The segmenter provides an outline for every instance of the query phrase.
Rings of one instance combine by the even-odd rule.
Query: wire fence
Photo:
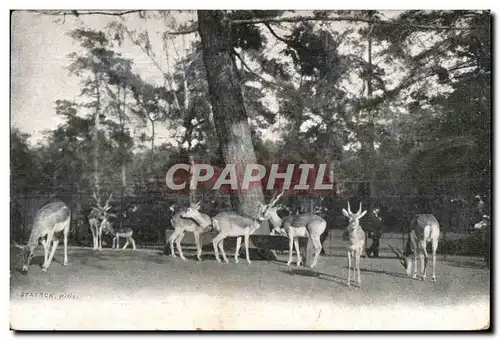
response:
[[[424,211],[434,214],[440,222],[443,231],[440,249],[446,253],[480,254],[472,248],[478,244],[470,233],[472,225],[477,222],[477,213],[471,209],[470,204],[460,197],[421,194],[390,195],[396,188],[391,188],[384,191],[373,189],[369,198],[372,207],[381,207],[385,215],[383,235],[380,244],[380,251],[390,251],[386,243],[403,248],[405,241],[405,236],[412,214]],[[189,205],[190,196],[159,193],[150,193],[124,197],[114,196],[113,206],[126,212],[129,207],[133,206],[139,208],[132,214],[119,214],[119,224],[133,228],[138,248],[162,248],[166,241],[165,230],[171,230],[170,218],[172,213],[169,208],[175,204],[178,209]],[[14,194],[11,198],[11,238],[17,240],[26,240],[29,236],[30,226],[37,211],[40,207],[57,197],[68,203],[72,211],[72,222],[70,244],[90,245],[92,241],[86,214],[95,202],[93,195],[87,192],[59,192],[56,196],[49,194]],[[359,191],[359,182],[344,182],[344,196],[340,197],[333,192],[331,196],[295,197],[291,196],[283,198],[283,204],[293,206],[293,213],[311,212],[318,206],[326,207],[321,214],[328,222],[328,235],[324,243],[325,255],[333,255],[343,250],[340,233],[347,223],[341,212],[349,199],[354,207],[358,198],[365,199]],[[230,194],[213,191],[196,193],[196,200],[202,200],[202,211],[213,217],[220,211],[232,210]],[[370,231],[370,223],[366,218],[363,222],[363,227]],[[381,186],[387,182],[378,182],[376,186]],[[266,196],[271,196],[272,192],[266,192]],[[188,242],[189,236],[183,241]]]

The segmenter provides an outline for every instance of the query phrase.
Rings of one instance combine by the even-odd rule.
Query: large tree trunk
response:
[[[245,109],[237,70],[231,58],[231,30],[226,11],[198,11],[198,24],[203,50],[203,59],[207,75],[210,98],[213,109],[214,121],[222,153],[226,164],[235,164],[239,177],[243,175],[245,164],[256,163],[256,159],[247,116]],[[256,216],[259,204],[263,202],[263,192],[260,183],[246,190],[244,196],[239,189],[231,195],[233,207],[236,211],[252,216]],[[257,230],[256,234],[269,234],[269,226],[265,224]],[[241,177],[237,181],[241,185]]]

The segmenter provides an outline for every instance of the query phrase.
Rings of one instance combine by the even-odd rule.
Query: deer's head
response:
[[[412,262],[410,258],[409,259],[409,255],[405,250],[404,254],[398,247],[394,247],[389,244],[387,244],[391,250],[396,256],[399,261],[404,268],[407,275],[411,277]]]
[[[283,191],[277,195],[275,193],[268,204],[260,204],[258,212],[258,220],[261,221],[267,220],[271,218],[272,214],[276,213],[275,207],[277,208],[276,204],[283,194],[285,192]]]
[[[195,220],[202,228],[206,228],[212,224],[211,220],[207,215],[203,214],[199,211],[201,203],[201,201],[199,201],[195,203],[191,203],[189,207],[183,212],[181,213],[181,217],[184,218],[189,218]]]
[[[343,209],[342,210],[343,215],[348,218],[350,228],[355,228],[359,226],[359,221],[367,212],[366,210],[362,212],[362,205],[361,201],[360,204],[358,212],[354,213],[351,211],[349,202],[348,200],[347,205],[348,205],[347,210]]]
[[[36,245],[35,246],[31,245],[22,245],[15,243],[17,242],[12,242],[12,243],[16,248],[20,249],[19,260],[22,264],[22,271],[25,273],[29,272],[28,271],[28,265],[29,261],[33,256],[33,251]]]
[[[201,201],[199,201],[195,203],[192,202],[188,208],[181,214],[181,217],[186,218],[191,218],[195,219],[200,214],[199,209],[200,209]]]
[[[282,220],[280,216],[278,215],[278,211],[282,210],[286,210],[289,214],[289,216],[292,212],[291,209],[284,205],[279,204],[281,205],[276,205],[269,209],[268,208],[268,213],[270,216],[269,220],[272,227],[273,234],[278,233],[285,236],[287,235],[285,231],[282,227]]]

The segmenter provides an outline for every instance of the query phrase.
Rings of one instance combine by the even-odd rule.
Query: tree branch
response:
[[[34,12],[44,15],[57,16],[63,16],[72,15],[78,18],[79,16],[86,15],[95,15],[118,16],[118,17],[122,16],[135,13],[139,13],[141,15],[146,10],[132,10],[120,11],[112,10],[108,11],[80,10],[34,10]],[[198,28],[195,24],[194,27],[184,30],[179,31],[167,32],[165,33],[172,35],[180,35],[196,33],[198,32]]]
[[[270,23],[264,23],[264,24],[268,29],[273,36],[278,40],[283,42],[288,45],[292,42],[291,41],[287,39],[281,37],[277,35],[277,34],[272,28],[269,24]]]
[[[231,20],[231,24],[258,24],[281,23],[283,22],[292,23],[308,21],[322,21],[337,22],[341,21],[356,22],[360,22],[384,25],[397,25],[425,30],[467,30],[481,28],[477,26],[467,27],[441,26],[417,24],[401,21],[393,21],[372,19],[346,16],[330,17],[304,16],[297,16],[299,17],[279,18],[262,18],[240,19]]]
[[[281,85],[267,80],[261,76],[251,69],[248,65],[243,59],[240,54],[233,50],[233,54],[239,59],[242,64],[248,71],[259,79],[266,84],[272,87],[277,88],[284,87],[293,88],[293,86],[292,85],[282,84]]]
[[[129,14],[136,13],[144,12],[144,10],[133,10],[119,11],[113,10],[107,11],[79,10],[53,10],[55,11],[49,10],[37,10],[33,11],[40,14],[56,16],[65,15],[73,15],[77,17],[83,15],[100,15],[117,16],[121,16]]]

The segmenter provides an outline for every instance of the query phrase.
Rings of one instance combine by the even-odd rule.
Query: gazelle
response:
[[[95,193],[93,195],[96,201],[97,207],[92,207],[91,213],[89,215],[89,223],[93,238],[93,249],[101,251],[102,249],[102,226],[103,228],[102,221],[100,223],[99,220],[103,220],[108,216],[112,216],[108,212],[112,207],[108,204],[112,198],[113,194],[110,195],[104,206],[101,206],[99,197],[98,199]]]
[[[297,266],[300,266],[302,262],[299,246],[298,237],[308,237],[308,242],[311,242],[314,248],[315,252],[314,258],[311,264],[311,268],[315,267],[322,248],[320,237],[324,232],[326,228],[326,221],[321,217],[315,214],[309,213],[305,213],[297,215],[290,215],[283,218],[280,218],[277,212],[282,206],[269,208],[269,213],[270,217],[269,220],[274,230],[279,233],[286,235],[289,239],[289,258],[287,265],[292,263],[294,244],[297,258]]]
[[[351,273],[352,263],[352,257],[355,262],[355,268],[353,268],[353,272],[356,276],[357,271],[357,282],[360,287],[361,285],[360,264],[360,260],[365,244],[365,233],[359,223],[359,220],[365,215],[367,211],[362,211],[362,206],[361,202],[357,213],[352,213],[350,208],[350,204],[348,200],[348,210],[342,209],[343,215],[348,218],[349,222],[346,231],[346,238],[348,242],[347,251],[348,266],[348,270],[347,285],[350,286]]]
[[[44,261],[42,269],[45,272],[49,267],[59,243],[56,233],[63,231],[64,251],[64,266],[68,265],[67,248],[67,244],[70,227],[71,212],[68,206],[62,202],[52,202],[47,204],[37,211],[34,220],[29,240],[27,245],[23,246],[13,243],[22,250],[22,256],[23,264],[22,271],[27,272],[36,247],[40,238],[44,249]],[[28,256],[24,253],[29,250]],[[52,250],[49,249],[52,244]]]
[[[404,253],[401,252],[397,247],[395,248],[389,245],[390,249],[394,252],[406,270],[406,274],[416,280],[418,271],[417,264],[417,256],[419,256],[421,261],[421,279],[425,281],[428,260],[427,245],[430,241],[432,245],[432,259],[433,265],[432,282],[436,282],[435,268],[436,266],[436,253],[438,246],[440,234],[440,228],[439,223],[433,214],[417,214],[411,221],[408,241]],[[412,258],[414,263],[414,272],[412,276]]]
[[[226,237],[236,237],[236,250],[234,255],[235,263],[239,263],[238,259],[242,238],[244,238],[244,242],[246,254],[246,259],[249,264],[251,263],[249,255],[249,238],[260,226],[262,222],[270,218],[270,210],[276,203],[282,195],[283,191],[276,197],[272,197],[270,204],[261,204],[258,211],[257,217],[253,218],[248,216],[244,216],[234,211],[222,212],[216,215],[212,220],[213,228],[220,232],[212,241],[217,262],[221,262],[218,249],[219,247],[225,263],[229,263],[223,247],[223,242]],[[195,209],[189,209],[181,216],[185,218],[192,218],[201,224],[199,211]]]
[[[132,237],[133,233],[133,229],[127,228],[114,229],[112,223],[108,221],[106,215],[101,223],[101,229],[106,233],[110,233],[113,237],[112,249],[119,249],[119,238],[122,237],[126,238],[126,242],[122,250],[126,249],[130,242],[134,251],[136,248],[135,241]]]
[[[197,249],[197,259],[201,262],[202,248],[200,242],[200,234],[206,231],[208,227],[212,225],[212,219],[207,215],[199,212],[200,205],[201,201],[191,204],[186,211],[181,211],[174,214],[171,219],[171,223],[174,228],[174,231],[167,241],[170,244],[171,256],[175,258],[176,257],[173,244],[176,243],[176,244],[180,259],[186,260],[182,251],[181,242],[186,232],[192,232],[194,236]],[[182,216],[187,213],[189,215],[196,215],[196,219]],[[170,209],[174,212],[174,207]]]

